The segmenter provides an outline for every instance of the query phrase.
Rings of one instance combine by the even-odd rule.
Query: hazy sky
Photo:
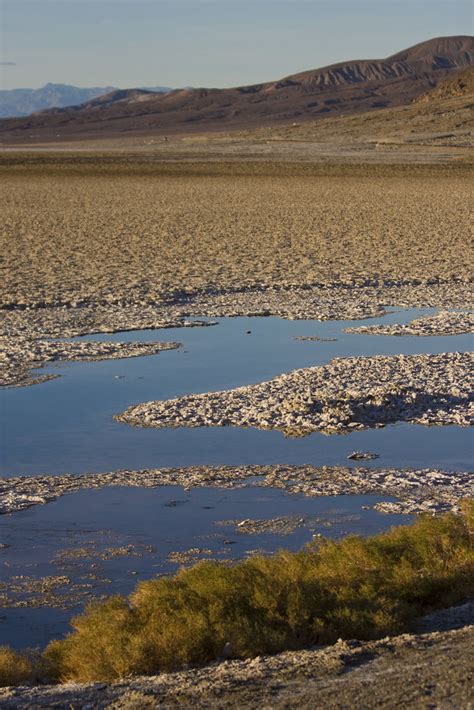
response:
[[[423,40],[439,35],[472,34],[472,0],[0,0],[2,88],[37,87],[47,82],[68,83],[85,86],[227,86],[259,82],[346,59],[383,57]]]

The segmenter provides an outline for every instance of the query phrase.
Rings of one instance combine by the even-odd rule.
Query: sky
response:
[[[137,86],[233,86],[274,80],[286,75],[344,60],[384,57],[416,43],[437,36],[473,33],[472,0],[0,0],[0,88],[39,87],[48,82],[90,86],[132,87]]]

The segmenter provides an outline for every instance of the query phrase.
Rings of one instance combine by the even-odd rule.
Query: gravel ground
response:
[[[468,604],[438,614],[428,622],[454,630],[403,635],[370,642],[342,641],[325,648],[260,657],[246,661],[227,661],[203,668],[151,677],[130,678],[110,685],[102,683],[86,685],[72,684],[31,688],[0,689],[1,708],[114,708],[118,710],[139,710],[156,707],[243,708],[328,708],[417,708],[470,708],[473,701],[474,631],[474,622],[474,604]]]

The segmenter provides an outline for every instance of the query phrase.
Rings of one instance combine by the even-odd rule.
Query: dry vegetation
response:
[[[17,653],[8,647],[0,646],[0,686],[20,685],[31,679],[33,672],[33,668],[31,663],[25,655]]]
[[[474,558],[470,539],[474,517],[472,502],[464,501],[462,515],[449,514],[435,518],[421,516],[413,526],[394,528],[389,532],[368,538],[349,536],[338,542],[320,540],[298,553],[281,552],[272,557],[256,557],[231,565],[215,562],[202,562],[173,576],[140,583],[129,599],[117,596],[90,605],[83,614],[72,621],[73,632],[63,640],[51,642],[40,661],[42,672],[58,680],[92,681],[117,679],[131,673],[151,674],[189,664],[200,664],[224,657],[244,658],[348,638],[373,639],[405,630],[422,614],[457,603],[474,593]],[[0,672],[4,684],[18,682],[11,652],[2,648]]]
[[[466,279],[470,276],[468,215],[471,192],[468,169],[462,167],[328,166],[225,164],[168,164],[123,159],[76,157],[70,158],[3,158],[0,175],[6,183],[1,234],[4,271],[0,291],[3,306],[112,302],[116,303],[149,302],[183,290],[216,289],[325,284],[374,284]]]

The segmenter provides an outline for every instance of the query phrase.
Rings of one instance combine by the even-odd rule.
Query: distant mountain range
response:
[[[409,104],[474,63],[474,38],[469,36],[433,38],[384,59],[348,61],[291,75],[277,81],[227,89],[189,88],[160,93],[143,89],[113,90],[102,96],[89,99],[77,106],[51,109],[27,118],[0,119],[0,139],[11,141],[57,140],[78,137],[98,137],[132,135],[154,135],[265,126],[304,121],[326,116],[359,113],[387,107]]]
[[[7,90],[0,90],[0,117],[17,117],[26,116],[36,112],[51,108],[59,107],[60,108],[84,103],[92,99],[115,90],[113,86],[84,88],[63,84],[48,83],[44,86],[37,89],[24,88]],[[161,93],[171,90],[167,87],[149,87],[149,91]]]

